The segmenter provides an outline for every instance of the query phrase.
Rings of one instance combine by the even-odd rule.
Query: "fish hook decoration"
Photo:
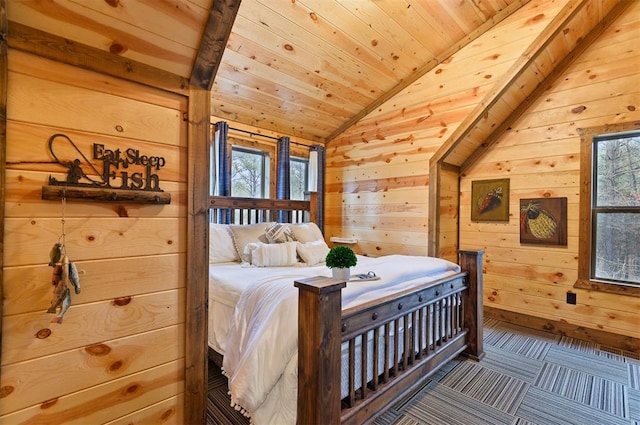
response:
[[[71,292],[69,288],[69,284],[73,286],[75,294],[80,294],[80,285],[79,274],[75,263],[71,262],[68,257],[65,250],[66,236],[64,228],[65,222],[65,196],[62,197],[63,206],[62,229],[61,241],[55,243],[51,249],[49,255],[49,266],[53,268],[51,283],[54,287],[50,306],[46,313],[55,314],[57,315],[51,319],[51,323],[62,323],[63,318],[71,304]]]

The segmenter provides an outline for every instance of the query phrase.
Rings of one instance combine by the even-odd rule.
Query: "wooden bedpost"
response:
[[[469,331],[467,349],[461,354],[467,357],[478,361],[484,357],[483,344],[483,262],[484,250],[461,250],[458,252],[459,258],[459,264],[463,272],[468,274],[468,283],[469,287],[468,296],[464,298],[465,302],[464,307],[464,322]]]
[[[341,335],[341,290],[346,286],[346,282],[320,276],[296,281],[294,285],[299,288],[298,327],[298,383],[297,423],[307,425],[324,425],[339,424],[341,411],[340,400]]]
[[[309,201],[309,209],[306,214],[305,221],[310,222],[317,223],[318,196],[318,192],[307,192],[305,198],[305,199]]]

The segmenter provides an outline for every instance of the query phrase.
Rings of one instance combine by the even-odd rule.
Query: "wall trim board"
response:
[[[0,0],[0,300],[4,299],[3,291],[4,273],[3,275],[4,264],[3,260],[4,234],[5,199],[6,183],[6,144],[8,88],[8,44],[7,35],[8,29],[7,12],[5,0]],[[0,303],[0,346],[2,346],[2,331],[3,303]]]
[[[585,327],[559,321],[550,320],[525,314],[505,310],[492,307],[485,306],[484,309],[485,318],[496,319],[529,328],[548,332],[555,334],[588,341],[599,344],[606,347],[618,349],[636,354],[640,354],[640,339],[633,337]]]
[[[640,130],[640,121],[636,120],[627,122],[615,123],[592,127],[578,128],[577,131],[580,136],[580,178],[579,219],[578,272],[578,278],[573,288],[585,289],[593,291],[607,292],[625,296],[640,297],[640,289],[639,285],[591,280],[592,254],[591,244],[593,239],[592,220],[592,186],[593,160],[592,155],[594,143],[593,138],[599,135],[636,131]]]
[[[207,384],[207,368],[208,280],[208,258],[209,234],[208,230],[209,214],[209,173],[202,170],[209,170],[210,108],[210,91],[192,87],[189,94],[188,179],[188,199],[187,266],[186,334],[185,351],[185,383],[184,424],[205,424]]]
[[[122,57],[54,35],[12,21],[8,23],[6,34],[9,47],[39,56],[78,67],[156,88],[187,96],[189,83],[187,79],[178,75],[129,59]]]

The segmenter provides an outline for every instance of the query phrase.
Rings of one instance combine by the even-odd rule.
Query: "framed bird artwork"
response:
[[[488,180],[472,181],[471,196],[471,221],[505,222],[509,222],[509,179],[496,179],[494,180]]]
[[[520,232],[520,244],[527,244],[558,245],[563,246],[567,246],[567,198],[562,197],[560,198],[542,198],[520,199],[520,212],[519,216]]]

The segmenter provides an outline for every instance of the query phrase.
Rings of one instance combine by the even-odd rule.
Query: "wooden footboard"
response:
[[[458,260],[463,272],[378,301],[341,311],[341,289],[347,286],[345,282],[322,277],[300,280],[294,283],[299,288],[298,369],[299,378],[297,413],[298,424],[362,424],[376,417],[386,405],[421,386],[441,366],[460,354],[479,360],[483,355],[482,259],[484,251],[460,251]],[[343,347],[347,347],[348,355],[347,367],[348,381],[343,386],[341,376]],[[347,389],[343,397],[343,387]]]

